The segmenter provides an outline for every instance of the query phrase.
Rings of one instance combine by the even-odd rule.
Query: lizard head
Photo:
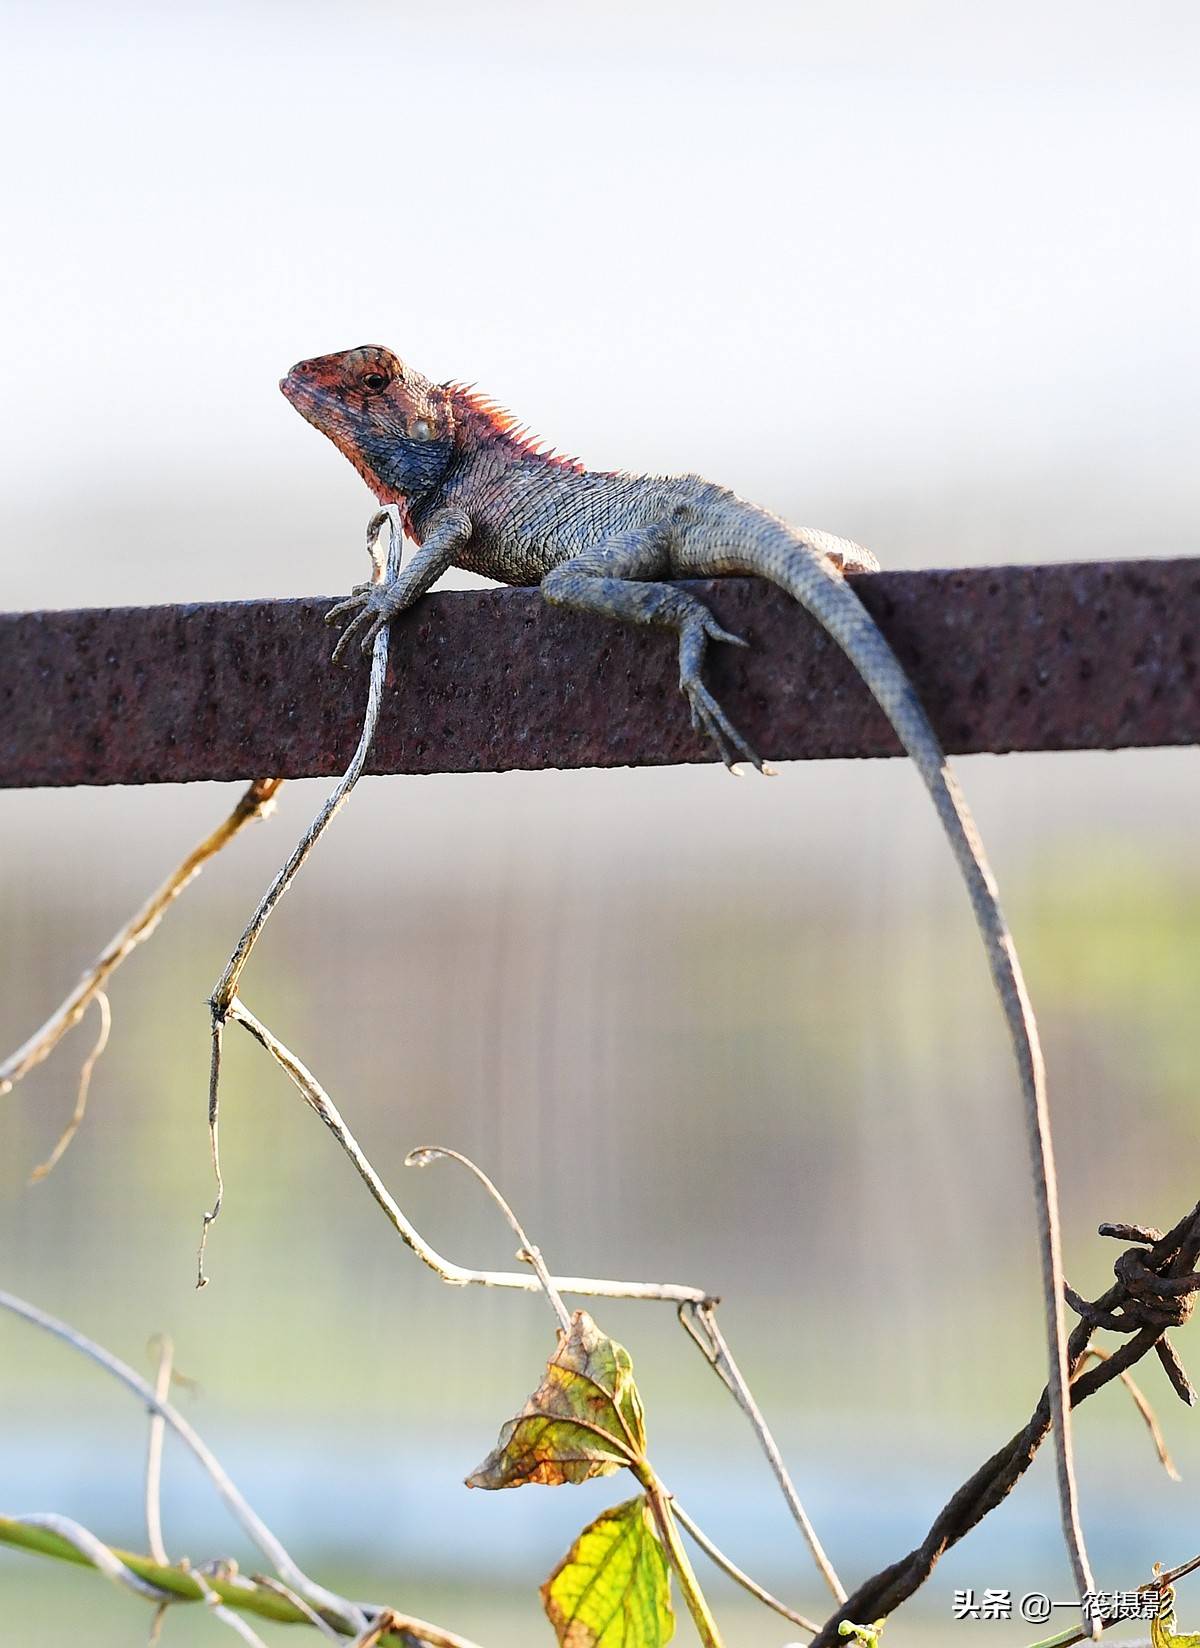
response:
[[[281,391],[302,416],[329,438],[350,461],[383,503],[416,499],[435,485],[444,472],[454,447],[453,401],[445,389],[430,382],[383,347],[366,346],[299,362],[280,383]]]

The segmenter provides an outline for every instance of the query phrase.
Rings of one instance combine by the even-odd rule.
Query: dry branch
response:
[[[475,1648],[474,1644],[438,1626],[392,1609],[378,1610],[346,1599],[310,1580],[238,1490],[210,1448],[161,1394],[170,1360],[163,1354],[154,1388],[116,1356],[66,1324],[13,1295],[0,1290],[0,1307],[59,1339],[98,1364],[143,1401],[156,1420],[170,1427],[193,1453],[239,1525],[275,1567],[279,1581],[247,1579],[218,1565],[208,1572],[185,1563],[173,1564],[113,1548],[73,1520],[50,1512],[0,1518],[0,1541],[64,1560],[91,1565],[122,1586],[160,1605],[177,1601],[205,1602],[228,1625],[251,1643],[260,1640],[227,1609],[249,1611],[280,1622],[313,1623],[316,1616],[340,1638],[360,1639],[387,1618],[382,1634],[376,1629],[375,1641],[403,1648],[415,1640],[432,1648]]]
[[[269,815],[282,780],[275,778],[253,780],[226,819],[190,852],[128,922],[113,937],[53,1014],[0,1067],[0,1097],[7,1093],[32,1069],[46,1058],[95,1000],[100,1012],[99,1034],[81,1069],[74,1111],[48,1158],[32,1170],[31,1181],[36,1182],[48,1176],[69,1146],[84,1119],[92,1074],[109,1038],[111,1012],[104,986],[127,957],[152,935],[168,908],[210,860],[249,823]]]
[[[217,1189],[213,1207],[204,1215],[197,1262],[197,1288],[205,1287],[204,1258],[209,1229],[220,1213],[224,1193],[219,1148],[219,1093],[223,1026],[236,1000],[240,976],[271,914],[326,829],[343,806],[364,770],[378,724],[387,669],[390,630],[385,624],[373,646],[367,704],[358,745],[346,771],[263,896],[243,932],[211,996],[211,1053],[208,1116],[212,1166]],[[393,580],[399,575],[403,549],[403,527],[397,506],[391,505],[376,513],[367,527],[367,546],[378,578],[385,574]],[[377,537],[385,524],[389,530],[389,548],[385,563],[377,556]]]
[[[770,1431],[715,1324],[716,1298],[700,1289],[672,1283],[632,1282],[548,1275],[544,1267],[536,1274],[476,1270],[454,1264],[431,1247],[406,1217],[343,1120],[332,1099],[302,1062],[249,1011],[242,1000],[235,998],[228,1016],[248,1030],[273,1057],[335,1138],[398,1234],[418,1258],[450,1285],[473,1285],[596,1297],[665,1301],[675,1304],[685,1327],[748,1417],[821,1572],[837,1600],[846,1595],[807,1516]],[[425,1146],[409,1154],[406,1165],[421,1166],[446,1156],[465,1163],[497,1199],[500,1195],[475,1165],[454,1151]],[[521,1231],[522,1258],[534,1252]]]
[[[1119,1279],[1101,1298],[1090,1305],[1069,1293],[1075,1308],[1087,1312],[1069,1336],[1068,1347],[1071,1373],[1070,1394],[1072,1408],[1095,1393],[1157,1347],[1168,1326],[1181,1325],[1189,1316],[1200,1281],[1195,1269],[1200,1253],[1200,1208],[1200,1203],[1145,1251],[1139,1246],[1124,1252],[1113,1267]],[[960,1487],[940,1511],[920,1545],[864,1582],[822,1627],[810,1648],[837,1648],[840,1623],[888,1617],[927,1580],[941,1555],[1006,1498],[1030,1464],[1050,1429],[1049,1393],[1044,1389],[1028,1422]],[[1107,1326],[1117,1322],[1131,1337],[1096,1367],[1081,1369],[1099,1315]],[[1143,1239],[1157,1234],[1137,1227],[1100,1225],[1100,1234]],[[1082,1632],[1070,1641],[1086,1640]]]

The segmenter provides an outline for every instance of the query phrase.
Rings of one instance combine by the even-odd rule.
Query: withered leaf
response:
[[[667,1563],[644,1497],[639,1497],[607,1510],[586,1528],[540,1590],[544,1607],[563,1648],[660,1648],[675,1632]]]
[[[592,1477],[609,1474],[643,1457],[645,1442],[642,1405],[633,1379],[631,1359],[623,1347],[603,1334],[585,1311],[573,1315],[570,1332],[561,1336],[558,1348],[549,1362],[542,1382],[520,1413],[502,1427],[497,1446],[467,1480],[467,1486],[496,1489],[535,1483],[551,1485],[582,1482]]]

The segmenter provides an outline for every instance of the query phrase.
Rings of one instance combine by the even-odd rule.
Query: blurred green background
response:
[[[1194,552],[1194,96],[1198,27],[1192,7],[887,5],[280,7],[7,8],[9,255],[0,599],[10,608],[339,591],[358,578],[368,494],[273,389],[294,358],[370,340],[391,344],[434,376],[474,378],[552,438],[598,465],[707,472],[791,517],[859,537],[890,567]],[[452,1166],[405,1170],[406,1151],[436,1141],[469,1153],[497,1180],[556,1270],[690,1281],[722,1294],[724,1328],[780,1439],[823,1540],[850,1585],[915,1544],[950,1491],[1024,1421],[1042,1383],[1038,1293],[1015,1075],[963,896],[918,779],[896,763],[791,766],[771,785],[701,769],[366,781],[277,915],[244,980],[245,999],[316,1071],[418,1228],[460,1263],[505,1267],[513,1243],[469,1180]],[[178,1400],[300,1562],[326,1582],[435,1618],[492,1646],[549,1640],[535,1586],[620,1484],[491,1496],[461,1486],[535,1382],[554,1335],[544,1302],[444,1287],[403,1249],[326,1133],[248,1039],[230,1036],[222,1122],[227,1206],[209,1245],[210,1288],[192,1289],[200,1215],[212,1198],[205,1129],[208,993],[254,902],[325,792],[300,782],[211,868],[113,985],[114,1029],[82,1135],[48,1183],[26,1187],[70,1111],[86,1028],[0,1106],[0,1281],[147,1368],[150,1335],[168,1330],[196,1387]],[[1190,751],[959,762],[1003,889],[1046,1041],[1071,1283],[1098,1292],[1118,1250],[1093,1234],[1102,1219],[1170,1224],[1195,1198],[1200,892]],[[154,883],[234,800],[236,786],[0,796],[5,955],[0,1041],[22,1041]],[[821,1616],[824,1598],[747,1427],[664,1307],[609,1304],[596,1314],[633,1352],[661,1474],[728,1553],[801,1608]],[[69,1513],[114,1543],[140,1547],[143,1414],[96,1371],[18,1322],[0,1319],[0,1509]],[[1109,1389],[1077,1423],[1085,1521],[1102,1583],[1125,1587],[1196,1550],[1197,1431],[1152,1364],[1143,1369],[1185,1484],[1167,1482],[1126,1394]],[[956,1586],[1070,1594],[1047,1459],[947,1558],[889,1642],[1028,1643],[1035,1627],[950,1621]],[[0,1551],[0,1641],[142,1641],[142,1606],[91,1576]],[[251,1558],[190,1462],[169,1445],[165,1524],[172,1554]],[[731,1643],[781,1644],[795,1632],[713,1586]],[[168,1642],[206,1641],[216,1625],[177,1613]]]

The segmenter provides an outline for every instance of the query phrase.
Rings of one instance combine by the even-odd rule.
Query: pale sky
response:
[[[978,520],[1001,514],[1019,541],[1004,559],[1063,558],[1107,530],[1110,553],[1175,549],[1198,500],[1191,462],[1197,406],[1197,11],[1193,5],[859,4],[9,6],[1,135],[6,155],[2,447],[6,474],[0,603],[24,605],[282,593],[346,585],[367,497],[356,477],[278,397],[276,379],[297,358],[366,341],[387,343],[431,375],[477,381],[553,443],[602,466],[704,471],[805,522],[869,537],[885,563],[987,555]]]

